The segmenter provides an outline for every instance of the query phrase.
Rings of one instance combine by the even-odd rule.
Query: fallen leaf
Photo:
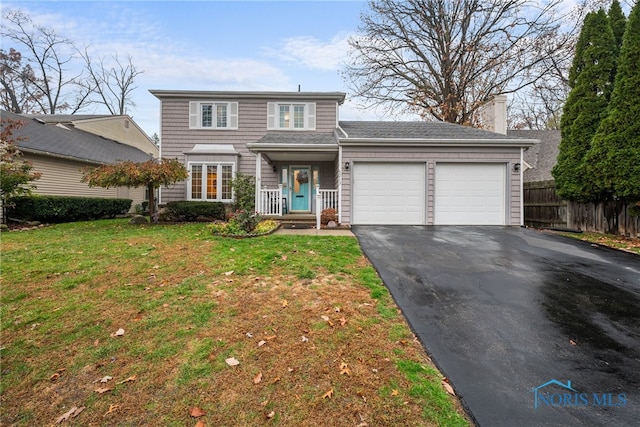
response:
[[[260,341],[259,341],[257,345],[259,346],[257,347],[261,347],[266,344],[266,341],[262,340]]]
[[[253,380],[254,384],[259,384],[262,380],[262,372],[259,372],[254,378]]]
[[[111,334],[111,337],[123,336],[125,334],[125,330],[122,328],[121,328],[116,331],[116,332]]]
[[[346,375],[350,376],[351,374],[351,372],[348,366],[345,362],[341,362],[340,367],[340,375],[346,374]]]
[[[100,340],[98,339],[96,339],[93,344],[94,346],[98,346],[100,342]]]
[[[275,412],[273,411],[272,411],[268,414],[266,414],[267,419],[271,419],[275,416]]]
[[[455,394],[454,390],[450,384],[445,380],[442,381],[442,384],[446,391],[450,394],[455,396]]]
[[[99,394],[102,394],[112,390],[112,387],[102,387],[100,388],[94,389],[95,392]]]
[[[277,336],[275,335],[271,335],[273,336],[269,336],[265,337],[265,340],[271,340],[276,338]]]
[[[203,421],[202,420],[198,420],[198,421],[195,426],[196,427],[205,427],[205,425]]]
[[[78,408],[74,406],[67,412],[63,414],[59,417],[56,420],[56,424],[59,424],[69,419],[72,415]]]
[[[261,406],[265,407],[269,402],[269,400],[264,400],[266,401],[261,402]]]
[[[271,384],[274,384],[280,381],[281,379],[280,377],[276,377],[275,379],[271,381]]]
[[[236,359],[232,357],[233,358],[229,358],[225,359],[225,362],[230,366],[236,366],[240,364],[240,362]]]
[[[128,377],[128,378],[117,383],[117,385],[124,384],[124,383],[136,381],[137,377],[137,375],[135,375]]]
[[[235,272],[233,271],[229,271],[222,274],[226,275],[224,276],[229,276],[233,274]]]
[[[200,417],[206,414],[206,412],[202,409],[199,407],[192,407],[190,410],[190,416],[196,418]]]
[[[231,252],[235,252],[237,250],[235,248],[231,248],[229,249]]]
[[[55,381],[60,378],[61,374],[57,372],[53,374],[50,377],[50,381]]]
[[[328,398],[331,399],[334,393],[334,389],[332,387],[331,389],[326,392],[326,393],[322,395],[322,399]]]
[[[108,411],[102,416],[104,417],[110,414],[114,413],[119,409],[120,405],[114,404],[110,404]]]
[[[249,332],[247,334],[246,332],[246,336],[249,338],[252,338],[253,336],[253,334]]]
[[[302,342],[308,342],[309,340],[306,336],[302,336]]]
[[[571,340],[569,341],[570,345],[575,346],[578,344],[573,340]]]
[[[94,381],[93,383],[99,383],[97,382],[103,383],[107,383],[109,380],[114,379],[110,376],[105,376],[101,378]]]
[[[282,255],[281,258],[283,261],[286,261],[288,257],[286,255]]]
[[[281,302],[283,308],[286,308],[288,306],[288,302],[287,300],[283,300],[282,303]]]
[[[334,311],[336,312],[340,312],[341,311],[340,307],[336,307],[338,306],[334,307]]]
[[[342,316],[339,320],[341,326],[344,326],[347,322],[347,320],[343,317]]]
[[[392,396],[397,396],[399,393],[400,392],[396,389],[393,389],[391,395]]]
[[[74,418],[76,417],[87,408],[83,406],[79,408],[78,408],[72,413],[71,417]]]
[[[328,316],[324,315],[323,315],[320,317],[324,320],[328,322],[330,320]]]

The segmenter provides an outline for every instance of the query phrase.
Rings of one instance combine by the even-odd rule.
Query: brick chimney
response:
[[[506,107],[507,95],[498,95],[481,107],[479,113],[481,127],[484,129],[503,134],[507,134],[507,114]]]

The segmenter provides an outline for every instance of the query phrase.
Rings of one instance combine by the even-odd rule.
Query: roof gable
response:
[[[14,137],[24,137],[17,145],[22,151],[72,159],[89,163],[104,164],[127,160],[142,162],[149,160],[151,156],[140,149],[69,126],[62,127],[36,118],[33,119],[25,116],[3,111],[2,115],[3,119],[21,120],[25,125],[14,132]]]

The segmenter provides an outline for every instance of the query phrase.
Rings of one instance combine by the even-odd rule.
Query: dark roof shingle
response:
[[[483,139],[498,140],[511,140],[514,138],[509,136],[471,127],[442,122],[426,121],[340,121],[339,124],[341,129],[347,134],[348,138],[359,139],[414,139],[437,140],[459,140],[472,139],[479,140]]]
[[[17,144],[20,149],[26,151],[64,157],[90,163],[105,164],[126,160],[137,162],[143,162],[151,159],[150,154],[128,145],[74,128],[73,126],[61,127],[54,124],[47,124],[29,117],[8,112],[2,111],[2,119],[8,119],[19,120],[25,123],[23,127],[13,132],[15,137],[25,137]]]

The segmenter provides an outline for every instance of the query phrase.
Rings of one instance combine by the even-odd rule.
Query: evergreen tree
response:
[[[613,0],[613,1],[608,12],[610,23],[614,36],[617,48],[617,53],[621,48],[624,34],[626,26],[626,19],[623,13],[622,9],[618,0]]]
[[[552,172],[555,180],[557,193],[564,199],[583,201],[591,199],[593,185],[587,177],[583,161],[590,147],[592,139],[606,112],[613,86],[612,77],[616,64],[615,45],[614,35],[605,12],[601,10],[587,14],[576,47],[576,52],[569,76],[571,89],[564,107],[561,123],[561,139],[557,163]]]
[[[587,171],[592,177],[602,198],[617,198],[628,201],[640,200],[640,2],[633,7],[628,19],[621,49],[614,89],[606,118],[602,122],[594,138],[585,162]]]

